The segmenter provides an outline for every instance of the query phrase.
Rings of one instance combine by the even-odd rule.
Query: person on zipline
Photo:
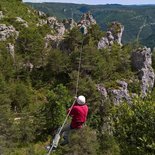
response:
[[[65,145],[69,143],[69,137],[70,131],[74,129],[78,129],[82,128],[83,124],[86,122],[87,118],[88,111],[88,107],[86,103],[86,100],[84,96],[81,95],[77,97],[74,105],[71,110],[71,108],[70,107],[67,111],[68,114],[69,112],[69,116],[73,117],[72,118],[71,123],[64,126],[60,134],[60,135],[64,135],[63,136],[64,141],[60,144],[61,146]]]
[[[48,152],[53,145],[53,150],[55,150],[57,148],[60,136],[63,136],[64,141],[59,144],[62,146],[63,146],[69,143],[69,137],[70,131],[77,129],[83,128],[82,127],[85,122],[86,122],[87,118],[88,111],[88,107],[86,103],[86,100],[84,96],[80,95],[81,96],[76,97],[75,103],[74,103],[73,107],[68,109],[67,112],[68,115],[72,117],[71,123],[70,124],[66,124],[62,129],[60,133],[60,135],[58,135],[56,134],[54,139],[52,143],[51,144],[51,145],[46,146],[46,150],[47,148]],[[58,129],[58,133],[59,131],[61,129]]]

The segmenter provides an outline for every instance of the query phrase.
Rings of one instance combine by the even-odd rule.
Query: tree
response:
[[[50,133],[56,129],[62,124],[65,118],[66,114],[66,108],[68,108],[71,103],[71,97],[66,87],[61,84],[60,84],[56,87],[54,88],[49,91],[48,92],[46,98],[47,96],[47,102],[44,106],[42,110],[42,113],[44,113],[46,123],[45,128],[46,128],[46,132],[50,132]],[[53,134],[55,132],[51,133]]]
[[[66,50],[70,52],[74,51],[75,49],[79,49],[81,47],[83,39],[82,33],[80,31],[78,27],[74,27],[65,38],[64,43],[66,46]]]
[[[37,65],[41,65],[43,64],[42,60],[43,62],[43,57],[44,57],[43,53],[44,45],[43,37],[39,32],[37,28],[31,27],[33,28],[23,28],[25,29],[21,30],[20,35],[17,40],[17,47],[16,47],[18,52],[26,59],[26,58],[30,58],[28,59],[32,61],[31,62],[37,66]]]
[[[120,146],[121,150],[121,154],[128,154],[126,155],[132,154],[136,155],[143,154],[151,155],[155,153],[155,134],[154,132],[155,128],[154,123],[155,119],[154,110],[155,106],[154,101],[149,98],[145,100],[139,99],[141,98],[138,98],[134,99],[133,103],[129,105],[130,104],[125,103],[118,106],[114,108],[113,118],[114,122],[114,135],[116,138]]]
[[[11,109],[10,107],[11,101],[9,97],[9,88],[3,76],[0,73],[0,102],[1,100],[0,105],[0,132],[1,130],[0,135],[0,154],[4,154],[4,153],[6,150],[6,148],[9,148],[13,146],[14,144],[12,140],[13,133],[12,124],[13,126],[12,114],[10,109]]]
[[[98,147],[99,147],[97,139],[96,132],[97,131],[93,130],[87,126],[86,126],[81,129],[77,130],[71,132],[70,138],[70,142],[68,146],[61,148],[61,150],[58,150],[58,154],[71,155],[75,155],[73,154],[80,155],[84,154],[87,155],[97,155],[98,151]]]

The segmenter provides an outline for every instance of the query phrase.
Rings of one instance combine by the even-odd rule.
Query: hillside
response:
[[[27,3],[34,8],[42,11],[46,13],[51,16],[55,16],[60,19],[70,18],[74,17],[74,20],[78,21],[83,13],[90,11],[96,20],[104,31],[107,27],[108,23],[112,22],[113,21],[117,21],[121,23],[125,26],[125,30],[123,36],[123,41],[126,42],[134,42],[136,39],[138,37],[144,45],[154,47],[155,45],[152,39],[155,40],[154,36],[155,22],[155,7],[154,5],[138,6],[134,5],[129,6],[117,5],[85,5],[75,4],[55,3]]]
[[[122,38],[124,27],[123,23],[115,22],[110,23],[108,29],[103,24],[104,31],[99,27],[97,22],[89,12],[83,14],[81,19],[78,21],[81,12],[90,11],[87,8],[95,6],[83,6],[82,10],[77,10],[77,16],[78,24],[73,20],[65,20],[61,21],[54,17],[48,16],[42,12],[33,9],[28,4],[24,4],[21,0],[1,0],[0,3],[0,155],[44,155],[48,153],[44,146],[51,144],[58,128],[62,125],[66,117],[67,111],[71,110],[72,113],[67,120],[68,127],[71,126],[71,132],[68,145],[62,146],[60,145],[63,140],[62,136],[59,144],[53,155],[132,155],[153,155],[155,151],[155,136],[154,127],[155,117],[154,113],[155,105],[155,91],[154,87],[155,79],[155,52],[148,47],[145,47],[136,42],[128,44],[124,44]],[[89,106],[88,115],[85,112],[76,110]],[[75,122],[74,126],[70,125],[72,118]],[[61,5],[56,4],[57,9],[60,9]],[[83,99],[79,102],[79,97],[81,94]],[[155,37],[153,33],[149,38]],[[70,109],[73,104],[74,110]],[[121,7],[116,5],[111,7]],[[60,17],[62,16],[60,11]]]

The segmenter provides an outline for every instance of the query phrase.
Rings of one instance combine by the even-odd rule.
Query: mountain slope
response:
[[[31,25],[37,24],[36,23],[36,22],[38,18],[37,14],[35,14],[35,11],[29,7],[22,3],[21,2],[20,0],[16,0],[10,1],[12,0],[7,0],[5,1],[1,1],[0,4],[0,10],[5,14],[3,15],[7,18],[8,17],[9,19],[17,17],[20,17],[25,20]],[[2,24],[2,21],[1,22]]]

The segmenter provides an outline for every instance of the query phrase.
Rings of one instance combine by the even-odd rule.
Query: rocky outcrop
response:
[[[117,89],[111,89],[113,88],[109,89],[108,90],[108,94],[112,97],[110,98],[114,101],[112,102],[117,105],[118,104],[125,100],[126,101],[128,102],[126,103],[130,103],[131,102],[131,98],[129,94],[128,90],[127,86],[128,88],[128,84],[124,81],[117,81],[117,82],[119,86],[119,88]]]
[[[72,19],[66,19],[61,22],[60,22],[55,18],[57,17],[49,17],[47,18],[47,22],[42,20],[40,22],[38,25],[43,25],[47,23],[51,29],[53,29],[55,32],[55,34],[53,35],[48,34],[45,38],[45,47],[48,47],[49,45],[53,47],[53,48],[57,48],[60,44],[62,49],[63,48],[64,50],[65,46],[64,48],[65,45],[63,45],[64,33],[69,31],[73,29],[73,28],[77,26],[78,26],[80,30],[81,29],[83,28],[84,32],[85,35],[87,31],[87,27],[93,25],[91,24],[96,24],[96,22],[93,17],[90,13],[86,13],[88,14],[84,14],[81,19],[78,23],[78,24]]]
[[[108,96],[108,94],[106,88],[102,85],[98,84],[97,86],[97,90],[101,93],[104,98],[105,96],[105,100]]]
[[[63,23],[59,22],[58,21],[55,17],[48,17],[47,19],[47,23],[50,27],[51,28],[55,30],[58,34],[56,35],[62,36],[65,32],[65,27]]]
[[[63,20],[63,24],[64,24],[66,30],[69,31],[67,30],[71,30],[78,25],[77,24],[72,18],[70,19],[66,20],[68,19]]]
[[[145,97],[153,88],[154,87],[155,75],[154,71],[152,67],[152,58],[151,60],[152,56],[151,49],[149,48],[143,47],[145,48],[140,48],[132,52],[131,61],[132,59],[132,65],[135,70],[138,71],[138,75],[140,82],[141,80],[141,85],[142,97]]]
[[[20,23],[21,23],[22,26],[27,27],[28,27],[28,23],[20,17],[16,17],[16,21]]]
[[[131,103],[131,98],[128,91],[128,84],[124,81],[119,81],[118,79],[117,83],[119,87],[117,89],[115,88],[109,88],[107,89],[102,85],[103,86],[99,85],[97,86],[98,90],[102,95],[105,99],[110,98],[115,105],[116,105],[124,101],[124,100],[128,102],[129,103]]]
[[[48,35],[50,34],[46,35],[45,40],[45,48],[48,48],[49,46],[53,48],[58,48],[63,38],[62,37],[62,36],[57,35],[53,36],[55,35]]]
[[[38,21],[37,26],[41,26],[46,25],[48,21],[47,20],[47,16],[44,12],[40,11],[36,11],[38,10],[35,11],[40,18],[39,19],[39,23]]]
[[[124,29],[124,27],[121,23],[117,22],[112,22],[110,26],[109,25],[109,30],[112,34],[114,38],[114,41],[120,45],[122,45],[122,43],[121,42]]]
[[[65,28],[63,24],[64,23],[59,23],[55,24],[54,28],[58,35],[59,36],[63,36],[65,32]]]
[[[50,27],[51,28],[53,29],[58,22],[56,18],[57,17],[48,17],[47,19],[47,23]]]
[[[57,21],[56,17],[49,17],[47,18],[47,22],[43,19],[44,20],[41,20],[39,25],[43,25],[47,23],[50,26],[50,28],[55,30],[56,34],[52,35],[48,35],[45,37],[46,45],[49,43],[55,47],[59,47],[57,46],[60,45],[60,42],[63,38],[64,33],[69,31],[70,30],[74,27],[78,26],[82,33],[85,34],[86,34],[88,30],[86,29],[92,25],[96,24],[96,21],[90,13],[89,12],[84,14],[83,14],[80,21],[77,23],[72,19],[65,20],[64,19],[62,23]],[[115,43],[119,44],[120,46],[122,45],[121,41],[124,28],[121,24],[117,22],[113,22],[109,27],[108,31],[107,31],[105,36],[101,38],[101,39],[98,44],[98,49],[106,48],[111,46]],[[52,41],[51,43],[49,42]]]
[[[96,24],[96,20],[95,20],[90,12],[83,14],[80,21],[79,21],[77,25],[80,27],[80,26],[85,25],[87,27],[91,25],[92,25]]]
[[[41,17],[46,17],[47,16],[44,12],[40,11],[37,11],[37,14]]]
[[[55,33],[56,34],[50,35],[52,34],[47,34],[45,38],[44,37],[45,43],[45,48],[49,47],[56,48],[58,47],[60,43],[63,39],[63,36],[66,30],[64,24],[60,22],[57,22],[59,21],[55,18],[57,17],[48,17],[47,19],[47,23],[51,29],[54,29]]]
[[[90,12],[83,14],[80,21],[77,23],[77,25],[80,29],[83,34],[86,34],[88,30],[87,31],[88,27],[92,26],[90,25],[95,25],[96,23],[96,21],[93,17]]]
[[[106,33],[106,36],[101,38],[101,39],[98,44],[98,49],[103,49],[108,47],[112,45],[114,41],[114,37],[112,36],[111,32],[108,31],[108,33]],[[110,41],[109,39],[108,35],[109,37],[110,35]]]
[[[103,49],[111,46],[115,43],[120,44],[118,45],[122,46],[121,39],[122,41],[122,35],[124,30],[124,26],[117,22],[112,22],[109,27],[108,31],[107,31],[105,36],[101,38],[101,39],[98,44],[98,49]]]
[[[15,28],[11,25],[12,26],[7,26],[4,24],[0,24],[0,41],[4,41],[11,37],[14,37],[16,40],[17,36],[18,38],[19,32],[15,30]]]
[[[47,20],[45,19],[39,19],[39,23],[37,23],[37,26],[42,26],[47,24]]]
[[[0,12],[0,21],[3,17],[4,18],[3,12],[1,10]]]

